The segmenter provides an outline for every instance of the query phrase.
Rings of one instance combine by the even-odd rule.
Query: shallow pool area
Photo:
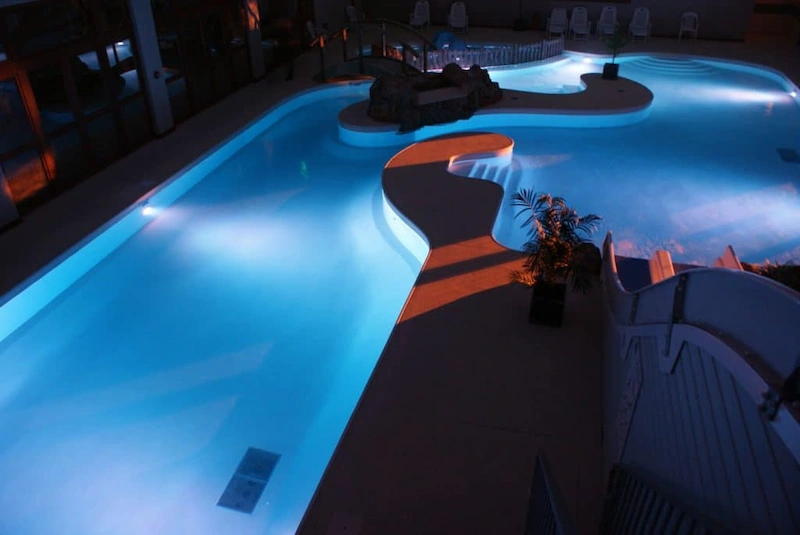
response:
[[[773,73],[699,59],[656,57],[622,58],[619,74],[649,87],[655,95],[647,120],[621,127],[599,130],[550,128],[497,130],[515,139],[515,162],[504,173],[494,169],[494,176],[511,192],[522,186],[564,197],[581,212],[599,214],[604,220],[598,236],[612,229],[618,254],[648,258],[656,248],[669,250],[677,262],[710,264],[730,243],[742,259],[752,262],[775,261],[800,263],[800,164],[785,156],[800,152],[800,107],[787,84],[779,82]],[[555,68],[492,72],[502,87],[517,89],[548,83],[575,84],[583,72],[601,72],[602,60],[577,56]],[[518,248],[525,236],[514,224],[512,208],[506,197],[495,231],[496,239],[509,246]]]
[[[65,256],[0,301],[0,471],[5,479],[0,491],[0,533],[149,535],[153,533],[294,534],[413,286],[427,252],[425,243],[387,203],[380,185],[385,163],[403,147],[354,147],[340,141],[338,111],[368,97],[369,84],[344,84],[299,95],[257,122]],[[525,240],[509,202],[510,193],[524,186],[561,196],[581,212],[604,217],[597,240],[612,229],[618,254],[647,257],[657,248],[668,249],[676,262],[710,263],[730,243],[744,261],[800,261],[800,164],[790,154],[800,152],[800,106],[778,78],[694,58],[624,57],[619,73],[649,87],[656,96],[646,118],[636,123],[609,127],[487,127],[485,119],[452,123],[451,131],[492,130],[514,138],[513,160],[463,165],[458,174],[496,182],[507,188],[493,233],[498,242],[516,249]],[[544,66],[492,71],[502,88],[555,93],[579,92],[581,73],[602,71],[602,59],[576,56]],[[216,505],[234,479],[245,489],[224,505],[255,503],[251,514]],[[245,472],[243,458],[250,447],[266,452],[272,464]]]
[[[356,151],[336,141],[335,114],[341,107],[364,94],[358,88],[293,111],[257,137],[170,206],[153,202],[134,210],[152,219],[0,343],[2,432],[0,438],[1,506],[0,532],[36,534],[69,533],[291,533],[295,530],[412,286],[421,264],[398,243],[386,221],[379,176],[392,151]],[[280,455],[253,515],[215,506],[250,446]]]

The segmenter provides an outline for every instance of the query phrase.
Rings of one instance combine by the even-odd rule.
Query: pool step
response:
[[[483,163],[479,161],[470,161],[457,163],[449,168],[450,172],[455,175],[495,182],[507,190],[516,188],[521,174],[522,168],[521,164],[513,159],[509,165],[495,165]]]
[[[708,75],[717,72],[717,69],[707,64],[694,60],[688,59],[668,58],[650,57],[631,61],[625,64],[650,72],[672,75]]]

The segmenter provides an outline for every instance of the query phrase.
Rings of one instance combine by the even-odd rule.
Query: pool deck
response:
[[[560,330],[532,326],[527,322],[528,292],[507,283],[507,270],[520,260],[487,237],[501,192],[495,184],[450,176],[441,161],[419,162],[387,171],[383,181],[402,210],[430,234],[433,250],[321,485],[302,527],[302,533],[489,533],[522,533],[536,451],[544,448],[583,533],[595,532],[603,479],[599,457],[601,301],[598,290],[587,296],[568,294],[566,325]],[[295,81],[283,82],[283,72],[277,70],[179,125],[173,133],[146,145],[26,216],[23,222],[0,234],[0,293],[8,291],[160,183],[291,94],[315,85],[311,78],[318,56],[311,52],[298,60]],[[800,58],[796,48],[775,49],[769,46],[653,38],[648,44],[630,45],[623,51],[694,54],[756,62],[781,70],[800,83]],[[542,33],[470,28],[469,41],[534,42]],[[593,40],[586,43],[567,43],[567,48],[604,54],[605,46]],[[460,203],[440,197],[445,192],[457,195]]]
[[[587,296],[569,293],[563,328],[555,329],[528,324],[529,289],[509,283],[508,271],[521,267],[521,254],[498,245],[490,235],[504,191],[496,183],[454,176],[447,171],[451,156],[490,155],[513,147],[513,140],[500,134],[464,133],[423,141],[403,150],[388,163],[383,174],[383,188],[391,203],[425,234],[432,249],[328,470],[299,533],[419,534],[450,533],[523,534],[537,450],[544,450],[581,532],[590,533],[599,523],[604,486],[601,446],[601,418],[602,306],[599,287]]]

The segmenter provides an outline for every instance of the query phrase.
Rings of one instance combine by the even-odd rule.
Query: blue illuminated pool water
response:
[[[0,533],[50,534],[281,534],[294,532],[418,273],[425,246],[405,250],[385,219],[379,179],[384,164],[399,148],[354,149],[337,140],[337,111],[366,96],[368,85],[342,87],[293,101],[294,110],[274,124],[259,122],[142,205],[122,214],[115,225],[0,307],[0,475]],[[776,80],[705,64],[666,65],[642,59],[624,62],[620,74],[645,83],[656,95],[651,116],[639,124],[609,129],[503,128],[516,141],[513,167],[497,174],[510,191],[522,186],[565,196],[578,210],[601,214],[621,253],[649,255],[654,247],[669,248],[676,260],[712,260],[730,242],[745,259],[800,259],[800,207],[797,194],[800,165],[781,161],[775,148],[798,148],[798,108]],[[249,446],[281,455],[256,510],[249,515],[214,506]],[[493,73],[504,87],[578,91],[580,73],[602,68],[576,60],[543,69]],[[512,210],[504,204],[494,232],[500,242],[518,246],[523,236],[511,223]],[[459,122],[454,129],[469,129],[469,122]]]
[[[421,264],[398,243],[384,221],[380,174],[393,149],[367,151],[348,148],[336,140],[336,113],[364,95],[362,88],[303,108],[287,116],[231,157],[172,205],[162,209],[156,199],[140,210],[153,209],[152,221],[0,343],[2,432],[0,436],[0,533],[38,534],[291,533],[295,529],[407,297]],[[215,506],[248,446],[282,455],[253,516]]]
[[[800,163],[784,162],[777,149],[786,148],[800,152],[800,108],[786,86],[770,76],[726,68],[710,62],[641,57],[621,60],[620,75],[641,82],[655,93],[649,118],[639,123],[611,129],[512,128],[497,129],[515,139],[515,169],[507,175],[504,186],[511,192],[520,186],[563,196],[580,211],[595,213],[605,218],[598,241],[607,229],[613,231],[617,253],[648,258],[656,248],[669,250],[677,262],[711,263],[730,243],[742,259],[757,263],[767,259],[800,262]],[[503,87],[522,90],[552,83],[552,87],[578,86],[581,72],[601,72],[603,60],[588,64],[580,58],[544,70],[500,71],[491,74]],[[524,241],[524,233],[512,223],[513,210],[506,198],[494,232],[498,241],[516,248]]]

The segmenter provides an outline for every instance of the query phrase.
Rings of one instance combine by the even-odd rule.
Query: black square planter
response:
[[[619,64],[613,63],[605,63],[603,68],[602,79],[609,80],[616,80],[618,77],[619,68]]]
[[[554,327],[560,327],[562,324],[566,292],[567,289],[566,284],[556,284],[537,282],[533,288],[529,317],[531,323]]]

